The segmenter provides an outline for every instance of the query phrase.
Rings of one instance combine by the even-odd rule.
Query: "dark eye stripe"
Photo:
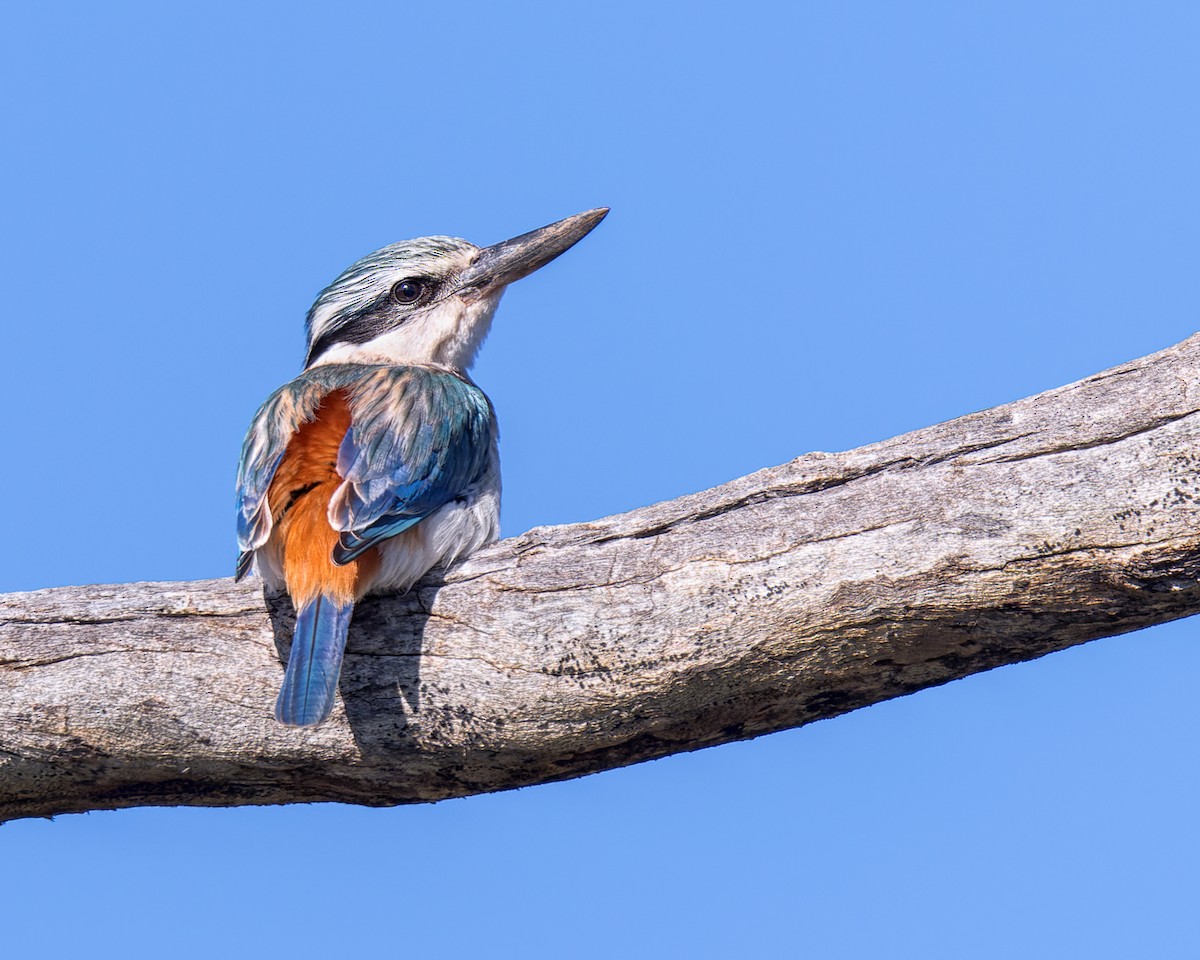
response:
[[[395,327],[397,323],[375,305],[348,317],[332,326],[321,335],[312,345],[305,360],[305,366],[309,365],[328,349],[339,343],[362,344],[367,342]]]
[[[328,328],[312,345],[305,359],[306,367],[327,350],[338,343],[363,344],[400,325],[406,317],[396,317],[394,305],[389,308],[388,299],[395,305],[410,307],[432,300],[438,290],[438,282],[426,277],[413,277],[400,280],[390,288],[387,299],[377,300],[354,313],[335,319]],[[406,287],[402,294],[406,299],[400,299],[400,287]]]

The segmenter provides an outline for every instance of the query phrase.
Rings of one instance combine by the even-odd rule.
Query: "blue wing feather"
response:
[[[313,417],[326,393],[342,388],[349,391],[353,425],[339,448],[337,471],[345,480],[330,502],[330,522],[341,534],[341,543],[334,551],[334,562],[345,563],[372,546],[411,527],[459,495],[483,474],[496,427],[488,398],[471,383],[449,372],[427,367],[330,364],[309,369],[271,395],[256,414],[244,442],[237,483],[239,578],[248,571],[255,550],[267,541],[273,524],[266,500],[270,484],[293,435],[303,422]]]
[[[423,367],[380,368],[355,389],[353,424],[339,451],[338,468],[346,481],[331,501],[329,518],[342,535],[333,555],[335,562],[346,563],[370,547],[403,531],[457,497],[484,473],[495,429],[493,412],[485,395],[477,387],[451,373]]]
[[[332,556],[335,563],[340,564],[348,563],[356,558],[367,549],[395,536],[420,522],[424,515],[404,517],[394,521],[379,521],[361,531],[344,531],[340,533],[339,543],[334,546]]]
[[[355,380],[354,370],[346,365],[331,365],[306,371],[274,392],[260,407],[251,423],[243,444],[237,479],[237,531],[240,552],[238,571],[243,574],[248,571],[250,561],[246,556],[265,543],[270,534],[272,521],[266,501],[270,484],[290,441],[301,424],[313,417],[325,395],[332,390],[349,387]]]

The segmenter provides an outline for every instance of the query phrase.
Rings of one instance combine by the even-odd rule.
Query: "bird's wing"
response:
[[[272,518],[267,500],[270,484],[292,438],[302,424],[313,417],[328,391],[350,387],[357,373],[346,365],[326,365],[306,371],[274,392],[259,409],[251,423],[243,444],[237,479],[237,528],[240,553],[237,564],[236,579],[241,579],[249,570],[255,550],[266,542],[272,529]]]
[[[345,480],[330,500],[329,522],[341,535],[332,555],[336,564],[349,562],[368,548],[407,529],[457,497],[484,473],[495,432],[494,416],[488,399],[476,386],[453,374],[427,366],[375,367],[356,383],[351,393],[352,425],[340,448],[336,470]]]

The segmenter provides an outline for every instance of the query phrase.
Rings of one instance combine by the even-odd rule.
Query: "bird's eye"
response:
[[[419,279],[410,278],[402,280],[393,285],[391,289],[391,295],[394,301],[402,305],[410,305],[418,301],[425,294],[427,286],[425,282]]]

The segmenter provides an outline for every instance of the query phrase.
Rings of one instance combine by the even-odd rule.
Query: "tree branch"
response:
[[[1175,347],[1054,391],[846,453],[814,453],[704,492],[591,523],[537,529],[484,550],[406,596],[367,600],[356,615],[340,690],[344,705],[316,731],[281,728],[271,714],[293,616],[288,603],[227,580],[53,589],[0,597],[0,819],[149,804],[225,805],[330,800],[376,805],[434,800],[555,780],[788,728],[987,669],[1200,611],[1200,335]]]

